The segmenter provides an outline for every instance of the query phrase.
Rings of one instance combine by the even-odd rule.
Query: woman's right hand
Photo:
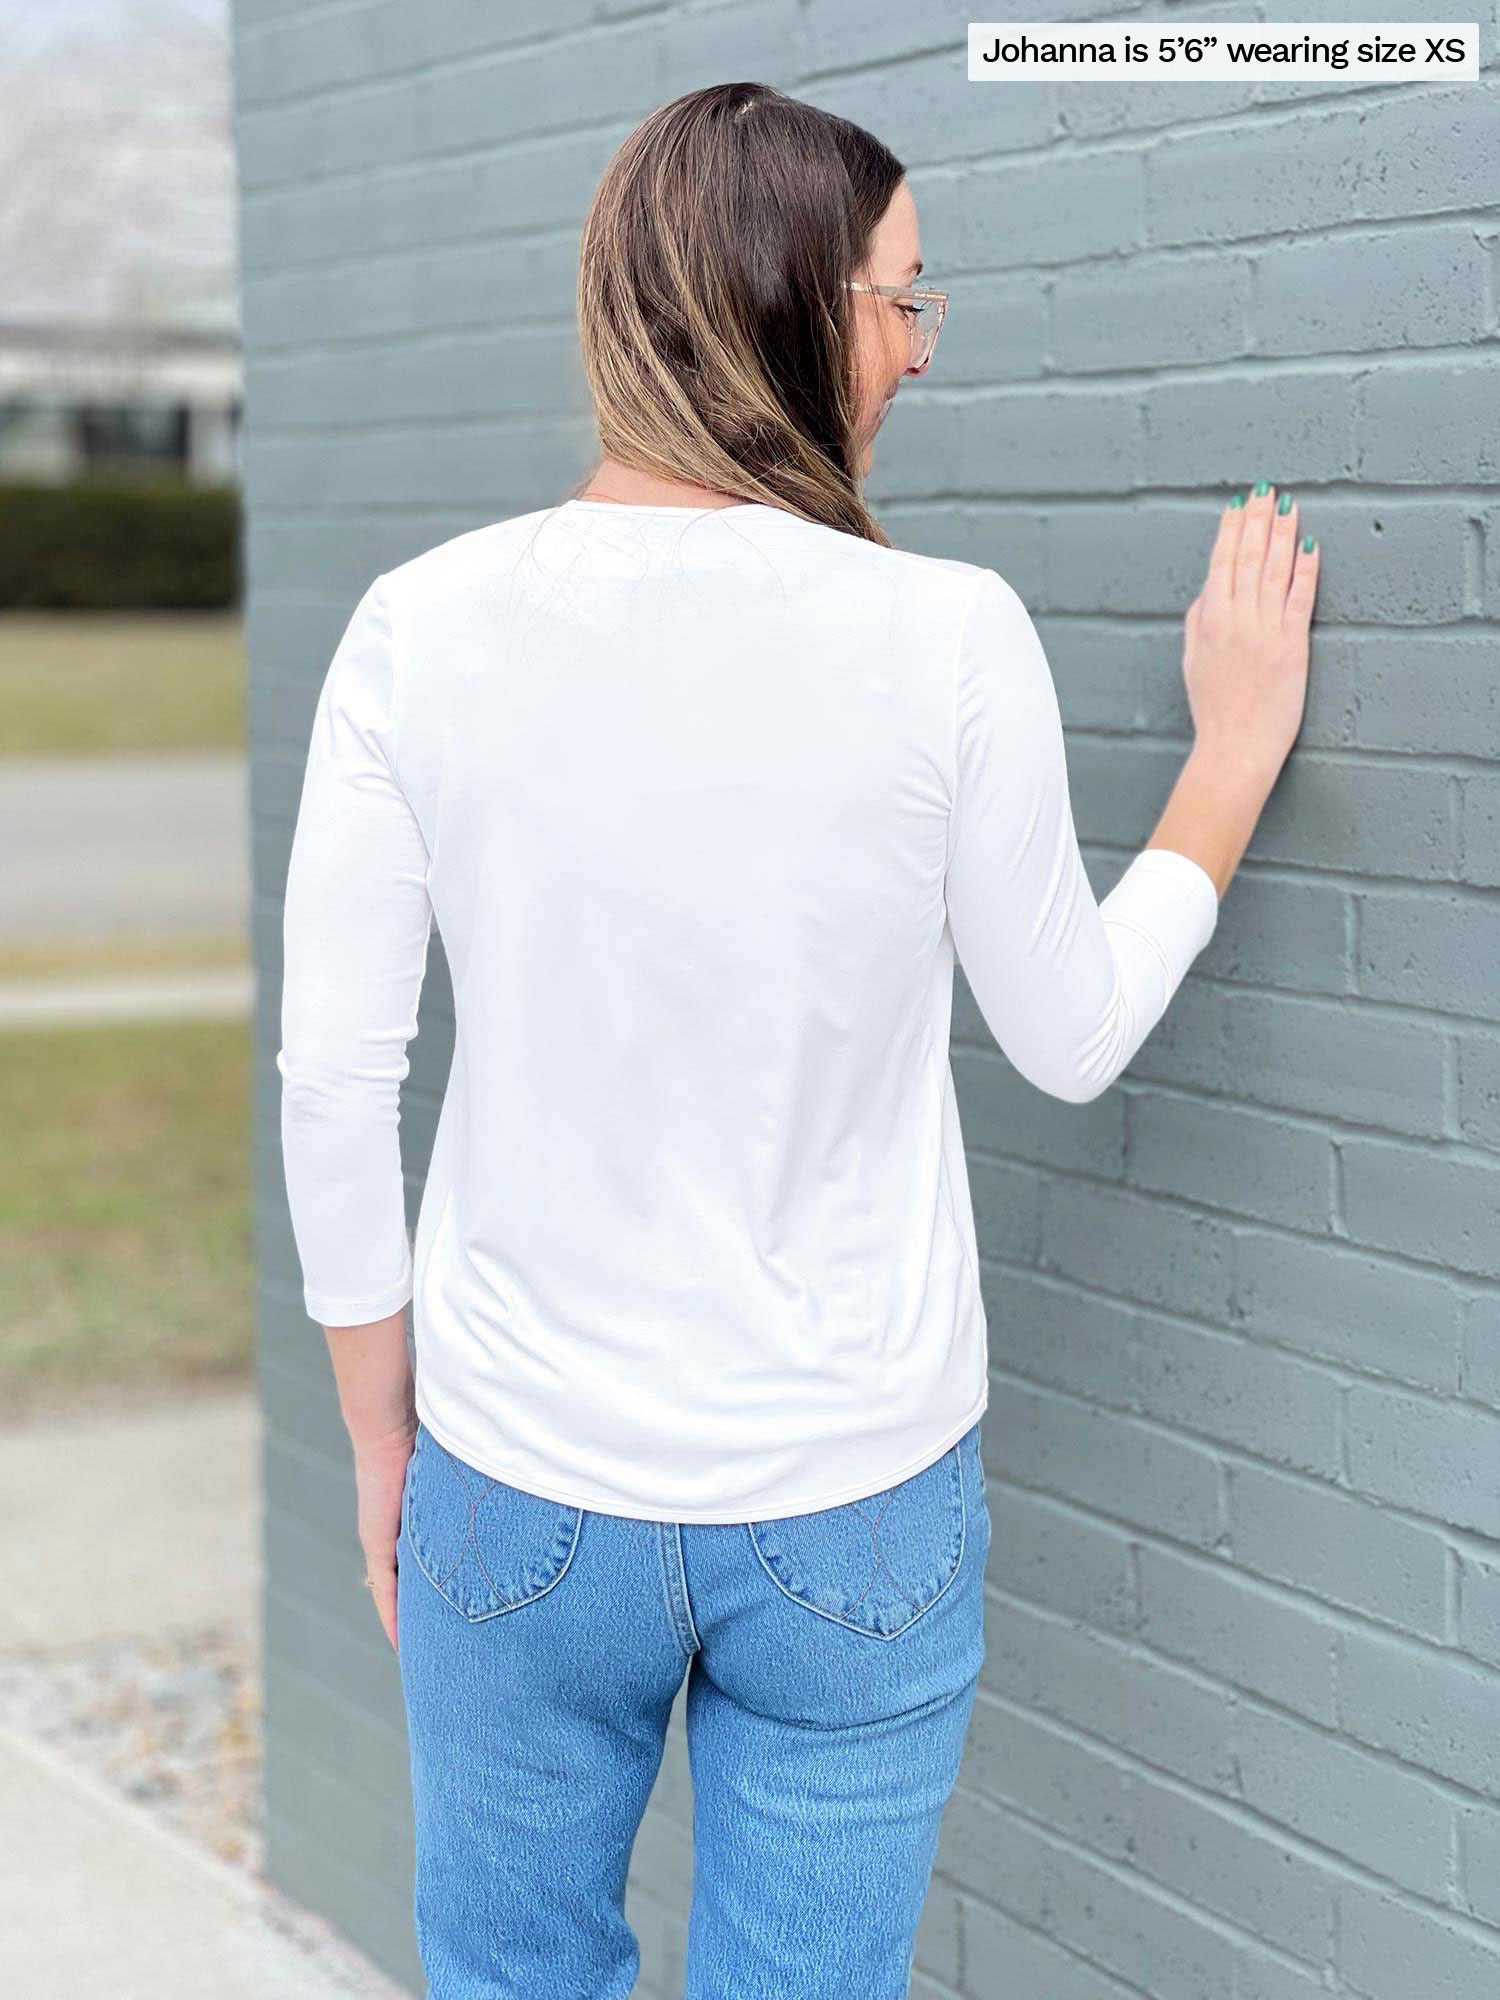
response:
[[[1252,494],[1244,506],[1224,508],[1203,588],[1187,610],[1184,646],[1184,679],[1198,747],[1263,772],[1269,788],[1292,748],[1302,725],[1308,672],[1309,629],[1321,559],[1316,546],[1310,553],[1298,546],[1298,511],[1294,501],[1285,514],[1277,514],[1275,487]]]
[[[358,1534],[364,1560],[366,1585],[372,1592],[375,1609],[389,1643],[399,1654],[397,1560],[405,1482],[415,1442],[415,1419],[409,1429],[403,1426],[384,1438],[370,1441],[353,1440]]]

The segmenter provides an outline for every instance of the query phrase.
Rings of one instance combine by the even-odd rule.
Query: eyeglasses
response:
[[[874,285],[856,281],[845,281],[850,289],[897,300],[909,319],[912,356],[909,366],[910,372],[922,372],[930,360],[946,310],[948,294],[937,290],[912,288],[908,285]]]

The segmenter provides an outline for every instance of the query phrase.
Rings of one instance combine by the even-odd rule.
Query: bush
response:
[[[0,607],[38,609],[221,609],[237,607],[241,593],[241,511],[239,489],[232,485],[198,485],[173,476],[93,476],[63,484],[0,480]]]

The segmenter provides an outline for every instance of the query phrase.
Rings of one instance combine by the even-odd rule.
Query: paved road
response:
[[[97,937],[120,933],[184,934],[241,930],[248,922],[250,896],[248,771],[242,753],[172,755],[0,761],[0,826],[4,831],[5,862],[0,871],[0,940],[11,942]]]

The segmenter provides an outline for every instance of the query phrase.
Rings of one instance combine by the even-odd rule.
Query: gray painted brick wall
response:
[[[760,77],[873,126],[910,165],[928,264],[955,293],[937,367],[888,420],[872,490],[897,541],[999,567],[1038,616],[1060,686],[1080,836],[1101,896],[1150,829],[1187,745],[1180,633],[1223,499],[1260,475],[1292,487],[1325,551],[1306,724],[1203,956],[1122,1082],[1086,1108],[1046,1100],[1009,1069],[958,979],[954,1049],[992,1319],[993,1398],[985,1430],[994,1519],[986,1673],[920,1939],[918,2000],[1418,2000],[1485,2000],[1500,1989],[1500,1006],[1500,368],[1500,91],[1493,0],[1482,5],[1482,81],[1450,85],[964,85],[961,20],[885,0],[757,0],[730,5],[237,0],[257,961],[256,1190],[266,1437],[269,1866],[419,1991],[409,1914],[409,1797],[396,1669],[361,1588],[348,1457],[321,1335],[303,1316],[276,1142],[280,895],[311,706],[340,627],[370,576],[454,532],[549,501],[590,462],[589,412],[572,336],[577,229],[604,161],[654,104],[704,82]],[[645,1995],[680,1995],[692,1806],[679,1717],[631,1870]],[[452,994],[435,944],[403,1122],[413,1215],[449,1055]],[[1250,8],[1052,5],[1042,16],[1246,20]]]

